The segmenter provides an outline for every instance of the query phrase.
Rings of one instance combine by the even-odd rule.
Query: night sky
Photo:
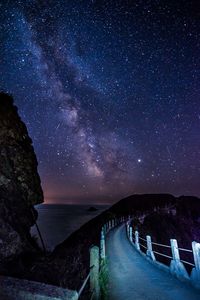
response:
[[[179,0],[96,1],[56,0],[41,1],[27,0],[5,1],[1,0],[0,21],[0,89],[12,93],[21,116],[28,128],[38,159],[41,178],[46,202],[69,203],[110,203],[130,194],[137,193],[168,192],[176,195],[187,194],[200,196],[200,8],[197,1]]]

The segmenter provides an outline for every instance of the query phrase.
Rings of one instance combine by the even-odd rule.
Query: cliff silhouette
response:
[[[99,245],[101,228],[108,220],[129,215],[133,218],[132,227],[138,230],[143,237],[148,234],[152,235],[152,240],[166,244],[170,238],[176,238],[181,247],[190,248],[193,240],[199,241],[200,233],[200,198],[186,196],[176,197],[168,194],[156,194],[134,195],[121,200],[104,212],[87,223],[56,247],[53,252],[46,255],[41,251],[30,234],[30,227],[34,224],[37,213],[33,206],[43,201],[43,195],[37,168],[37,161],[32,144],[25,125],[21,120],[13,103],[12,97],[4,93],[0,93],[0,226],[0,274],[32,280],[78,290],[89,271],[89,250],[92,245]]]
[[[29,256],[40,251],[30,233],[30,229],[37,217],[37,213],[33,206],[43,202],[43,194],[40,183],[40,179],[37,170],[37,161],[32,144],[32,140],[30,138],[26,127],[18,115],[17,107],[13,103],[13,98],[9,95],[2,92],[0,94],[0,273],[4,273],[9,272],[10,266],[16,266],[12,269],[20,269],[20,265],[22,266],[23,256]]]

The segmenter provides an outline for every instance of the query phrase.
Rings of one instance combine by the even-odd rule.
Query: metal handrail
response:
[[[151,242],[152,244],[153,245],[161,247],[165,247],[166,248],[171,249],[171,246],[164,244],[153,242]],[[173,259],[173,257],[169,255],[164,254],[157,251],[153,250],[154,253],[161,256],[171,259]],[[184,260],[179,260],[182,262],[193,267],[195,267],[195,264],[192,263]],[[181,248],[178,247],[179,250],[181,251],[190,252],[188,253],[193,253],[193,251],[189,249]],[[140,243],[139,244],[140,246],[146,249],[147,249],[149,248],[144,245]],[[143,241],[147,242],[147,240],[139,236],[139,239]],[[135,239],[133,234],[133,237],[131,238]]]
[[[195,265],[194,264],[184,260],[179,260],[184,263],[192,266],[195,267]]]
[[[140,238],[141,240],[146,242],[146,239],[143,238],[139,236],[139,240]]]
[[[78,298],[79,298],[83,291],[90,277],[91,271],[94,266],[94,265],[90,267],[90,270],[82,285],[79,291],[78,292]]]
[[[172,259],[172,256],[167,255],[156,251],[153,251],[154,253],[167,258]]]
[[[154,242],[150,242],[153,244],[151,245],[154,245],[167,248],[171,248],[171,246],[169,245],[158,243]],[[179,247],[177,248],[181,251],[189,252],[191,253],[194,252],[190,249],[180,248]],[[145,241],[147,240],[141,237],[138,238],[144,241]]]
[[[147,249],[147,247],[140,243],[140,247],[141,246],[146,249]]]
[[[189,249],[179,248],[178,247],[179,250],[187,252],[193,253],[193,251]]]
[[[152,244],[158,246],[167,248],[171,248],[171,246],[164,244],[153,242],[152,243]]]

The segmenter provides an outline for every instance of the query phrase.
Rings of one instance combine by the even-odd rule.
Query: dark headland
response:
[[[92,212],[94,212],[98,210],[96,207],[92,206],[88,208],[87,211]]]
[[[181,247],[190,248],[192,240],[199,240],[200,234],[200,222],[199,218],[200,206],[200,198],[185,196],[176,197],[168,194],[157,194],[133,195],[121,200],[110,208],[87,223],[56,247],[53,252],[44,254],[30,234],[30,229],[37,218],[37,212],[33,207],[44,200],[37,168],[37,161],[32,144],[25,125],[18,116],[17,109],[13,104],[13,98],[1,92],[0,97],[0,225],[0,274],[42,282],[77,290],[88,273],[89,265],[89,248],[93,245],[99,245],[100,234],[101,228],[107,220],[116,217],[129,215],[134,216],[133,226],[145,235],[150,234],[155,241],[166,243],[173,237],[177,239]]]

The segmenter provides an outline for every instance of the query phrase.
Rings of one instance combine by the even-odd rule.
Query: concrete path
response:
[[[112,300],[200,300],[200,291],[195,289],[188,284],[181,282],[168,273],[160,269],[153,265],[137,252],[127,239],[125,229],[125,225],[124,225],[112,230],[108,235],[106,241],[106,251],[108,259],[109,281],[109,299]]]

